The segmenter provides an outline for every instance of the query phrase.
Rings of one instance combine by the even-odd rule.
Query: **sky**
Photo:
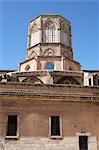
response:
[[[6,70],[10,69],[13,70],[17,70],[18,68],[18,64],[26,59],[27,40],[28,24],[31,20],[38,16],[42,14],[59,14],[63,16],[71,22],[72,30],[72,44],[74,59],[79,62],[80,62],[82,68],[80,69],[85,70],[99,70],[99,4],[98,0],[0,0],[0,70]]]

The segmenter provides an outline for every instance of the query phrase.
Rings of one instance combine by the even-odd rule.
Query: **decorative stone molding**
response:
[[[55,55],[55,51],[51,48],[48,48],[48,49],[44,51],[43,56],[54,56]]]
[[[91,133],[90,132],[86,132],[82,131],[84,132],[77,132],[76,131],[75,136],[91,136]]]
[[[36,57],[37,55],[38,54],[34,51],[32,51],[30,55],[31,59],[32,57]]]

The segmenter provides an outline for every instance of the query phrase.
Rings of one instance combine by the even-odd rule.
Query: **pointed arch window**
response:
[[[57,32],[53,23],[51,22],[49,22],[43,30],[43,42],[48,43],[53,43],[57,42],[57,38],[56,33]]]

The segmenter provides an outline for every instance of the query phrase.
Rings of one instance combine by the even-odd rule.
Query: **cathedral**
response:
[[[60,15],[56,14],[45,14],[35,17],[28,25],[27,46],[26,55],[26,59],[19,64],[18,70],[0,70],[0,150],[67,150],[99,150],[99,70],[81,70],[81,66],[79,62],[75,60],[73,56],[72,39],[71,22]]]

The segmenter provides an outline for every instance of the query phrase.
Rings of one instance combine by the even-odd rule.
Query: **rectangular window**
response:
[[[31,35],[31,47],[39,43],[40,41],[39,36],[39,32],[35,31],[37,32],[33,32]]]
[[[99,78],[98,80],[98,87],[99,85]]]
[[[17,115],[8,115],[7,119],[6,130],[6,138],[16,138],[18,135],[18,119]]]
[[[50,116],[50,136],[53,138],[57,138],[62,136],[61,133],[61,125],[60,116]]]
[[[43,30],[43,42],[52,43],[58,42],[56,39],[57,35],[56,37],[57,33],[57,31],[53,28],[51,28],[47,27],[47,28]]]
[[[88,150],[88,136],[79,136],[79,150]]]
[[[89,80],[89,85],[91,85],[91,77]]]

